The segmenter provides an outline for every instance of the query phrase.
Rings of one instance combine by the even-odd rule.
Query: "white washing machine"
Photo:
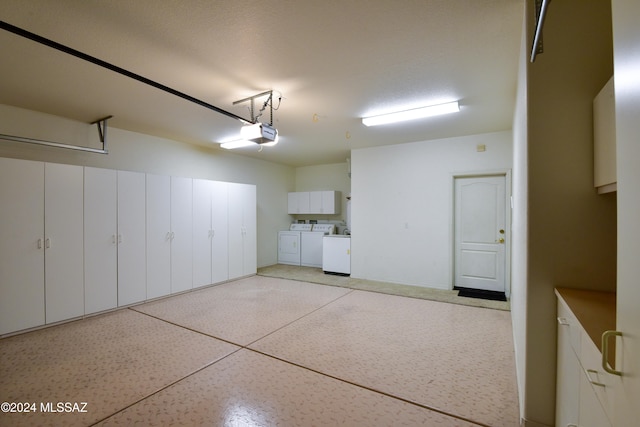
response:
[[[312,229],[312,224],[301,224],[293,223],[288,230],[278,232],[278,263],[282,264],[297,265],[301,265],[301,232],[310,232]]]
[[[326,235],[330,235],[335,233],[335,224],[321,223],[319,224],[314,224],[312,230],[301,232],[301,244],[300,265],[305,266],[322,268],[323,250],[323,237]]]

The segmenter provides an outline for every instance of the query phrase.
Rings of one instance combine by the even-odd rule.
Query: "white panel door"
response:
[[[192,237],[193,229],[193,220],[192,215],[193,207],[192,178],[171,177],[171,292],[174,293],[192,289],[193,285],[193,241]]]
[[[477,289],[505,292],[505,271],[506,267],[505,246],[507,236],[506,223],[506,207],[505,176],[486,176],[484,177],[463,177],[455,179],[455,286]]]
[[[117,274],[117,171],[105,169],[85,167],[84,172],[84,285],[85,313],[89,314],[115,308],[118,302]]]
[[[122,306],[146,300],[146,223],[145,175],[141,173],[124,171],[117,171],[118,189],[118,274],[118,305]]]
[[[83,168],[79,166],[45,163],[45,266],[46,324],[84,315],[83,232]]]
[[[146,242],[147,272],[146,276],[147,286],[147,299],[169,295],[171,290],[171,248],[170,231],[171,227],[170,216],[171,199],[170,190],[170,176],[146,174]]]
[[[212,181],[200,179],[193,179],[193,286],[194,288],[208,285],[212,283],[212,252],[213,238],[212,215]]]
[[[229,240],[228,231],[229,227],[228,198],[228,184],[225,182],[211,181],[212,191],[212,253],[212,283],[218,283],[223,282],[229,279],[229,257],[228,253],[229,249]]]
[[[0,310],[0,334],[12,332],[45,324],[44,260],[44,164],[38,162],[0,158],[0,236]]]

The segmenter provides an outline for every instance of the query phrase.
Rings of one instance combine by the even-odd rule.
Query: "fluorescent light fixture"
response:
[[[460,111],[458,101],[457,101],[447,103],[423,107],[403,111],[368,117],[362,119],[363,124],[367,126],[373,126],[393,123],[417,119],[456,112]]]
[[[242,139],[238,139],[240,140],[234,140],[223,143],[219,146],[222,148],[229,149],[233,149],[245,147],[254,145],[258,145],[254,142]]]

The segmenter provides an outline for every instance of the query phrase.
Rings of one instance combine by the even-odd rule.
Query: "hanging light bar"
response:
[[[459,105],[457,100],[453,102],[428,106],[385,114],[363,118],[362,123],[366,126],[372,126],[395,123],[405,121],[423,118],[457,112],[459,111]]]

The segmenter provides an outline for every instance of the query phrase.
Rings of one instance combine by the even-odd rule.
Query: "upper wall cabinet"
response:
[[[607,83],[596,97],[593,102],[594,138],[594,185],[598,189],[598,193],[604,193],[616,191],[617,187],[616,164],[616,141],[615,118],[615,104],[614,81],[613,76]]]
[[[341,191],[312,191],[310,192],[294,192],[288,194],[288,213],[291,214],[340,214],[340,201]]]

